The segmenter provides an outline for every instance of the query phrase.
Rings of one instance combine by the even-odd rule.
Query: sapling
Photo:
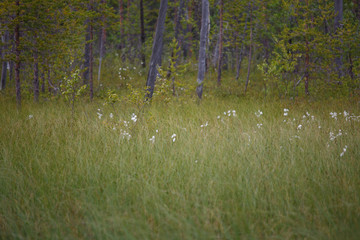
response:
[[[64,77],[64,81],[60,86],[62,97],[63,95],[65,99],[69,104],[70,107],[71,105],[72,115],[74,115],[75,103],[78,98],[85,92],[87,86],[85,85],[81,85],[80,69],[75,69],[77,70],[72,70],[70,77]]]

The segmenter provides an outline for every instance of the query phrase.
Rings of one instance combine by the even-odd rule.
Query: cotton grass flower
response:
[[[285,107],[284,112],[284,116],[288,116],[289,109],[286,109]]]
[[[154,144],[155,140],[155,136],[153,136],[148,140],[153,144]]]
[[[137,120],[137,116],[134,112],[131,116],[131,120],[134,122],[138,121]]]
[[[255,114],[258,118],[259,117],[264,114],[263,113],[261,110],[257,110],[259,111],[255,112]]]
[[[176,141],[176,137],[177,135],[175,133],[171,136],[172,142],[175,142]]]
[[[32,119],[33,117],[33,115],[29,115],[28,118],[28,119]]]
[[[345,147],[344,146],[342,153],[341,151],[340,157],[343,157],[345,153],[347,150],[348,146],[346,144]]]

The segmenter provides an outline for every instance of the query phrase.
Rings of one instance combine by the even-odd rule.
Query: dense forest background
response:
[[[166,16],[164,34],[161,38],[160,49],[160,58],[156,65],[162,65],[158,78],[156,90],[167,91],[177,96],[187,93],[193,94],[197,85],[195,76],[198,70],[201,23],[204,3],[209,4],[208,10],[206,38],[206,73],[204,85],[206,90],[215,89],[217,93],[242,95],[249,91],[250,95],[265,97],[292,98],[310,95],[314,97],[358,96],[360,85],[360,1],[317,0],[293,1],[269,0],[264,1],[218,0],[203,1],[197,0],[172,0],[163,2]],[[19,106],[22,98],[33,98],[38,102],[40,95],[47,99],[52,96],[72,94],[69,88],[82,89],[91,99],[95,96],[106,97],[106,89],[119,90],[132,88],[143,89],[150,73],[149,68],[150,57],[155,47],[154,41],[160,6],[160,0],[147,1],[139,0],[71,0],[48,1],[44,0],[2,0],[0,4],[0,32],[1,92],[11,97],[16,97]],[[71,83],[65,80],[72,79]]]

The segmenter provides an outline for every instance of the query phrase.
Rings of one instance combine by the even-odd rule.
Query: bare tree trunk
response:
[[[250,43],[249,48],[248,63],[247,78],[246,80],[244,93],[246,94],[247,89],[249,81],[250,71],[251,66],[252,52],[252,45],[253,35],[252,18],[252,14],[253,2],[251,3],[250,14],[250,23],[249,21],[250,27]]]
[[[21,64],[20,55],[20,29],[19,20],[15,26],[15,52],[16,58],[15,75],[16,93],[17,105],[19,109],[21,106],[21,94],[20,75],[20,62]],[[17,6],[16,13],[16,18],[19,19],[20,15],[20,1],[18,0],[16,2],[16,8]]]
[[[90,71],[89,66],[90,68],[90,28],[89,19],[87,19],[85,24],[87,25],[87,29],[85,37],[85,43],[84,60],[84,67],[83,80],[83,84],[88,84],[90,76],[89,75]]]
[[[90,22],[90,27],[89,25],[90,31],[90,37],[89,54],[89,73],[90,77],[89,81],[90,95],[90,100],[94,99],[93,98],[93,42],[92,44],[93,38],[93,32],[92,19]],[[91,6],[91,10],[93,10],[92,1],[90,1]]]
[[[1,50],[0,48],[1,54],[2,66],[1,77],[0,86],[0,90],[4,90],[6,85],[7,70],[8,64],[8,63],[5,58],[5,45]],[[7,38],[8,33],[6,30],[5,33],[1,38],[2,44],[3,42],[4,46],[8,39]]]
[[[98,83],[100,87],[101,73],[102,61],[104,54],[105,50],[106,32],[105,26],[106,22],[106,19],[104,14],[102,17],[102,23],[103,25],[101,29],[100,38],[100,43],[99,60],[98,77]],[[104,7],[106,4],[106,0],[101,0],[101,3]]]
[[[241,41],[242,41],[240,50],[239,57],[237,65],[237,69],[236,78],[237,82],[239,80],[240,72],[243,56],[244,50],[244,40],[247,28],[247,22],[248,24],[246,17],[245,19],[245,23],[244,30],[243,32]]]
[[[144,15],[143,0],[140,0],[140,18],[141,36],[141,64],[144,69],[146,66],[145,49],[145,34],[144,19]]]
[[[223,56],[222,52],[223,44],[223,0],[220,0],[220,25],[219,42],[219,51],[218,68],[218,74],[217,83],[219,87],[221,84],[221,80],[222,62]]]
[[[154,91],[155,83],[157,75],[158,75],[157,66],[161,65],[161,57],[163,45],[163,37],[165,21],[166,17],[166,13],[168,5],[168,0],[161,0],[159,12],[156,29],[155,36],[153,43],[152,53],[151,57],[149,70],[146,84],[148,92],[146,95],[146,100],[151,99]]]
[[[343,0],[335,0],[335,15],[336,13],[335,20],[335,29],[336,31],[342,28],[343,14]],[[335,59],[336,64],[337,68],[338,75],[339,77],[339,81],[344,76],[343,67],[343,55],[341,47],[338,47],[339,53],[340,51],[340,56]]]
[[[198,69],[197,86],[196,91],[199,98],[200,99],[202,98],[203,88],[203,83],[205,75],[206,67],[206,45],[208,37],[208,26],[209,20],[208,22],[209,14],[209,4],[208,0],[202,0],[202,13],[201,24],[200,39],[199,58]]]
[[[39,102],[39,75],[38,58],[38,54],[35,49],[34,58],[34,63],[33,68],[34,72],[33,85],[34,98],[34,102]]]

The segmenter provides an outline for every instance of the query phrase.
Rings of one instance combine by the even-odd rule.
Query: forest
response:
[[[360,0],[133,0],[0,0],[0,239],[360,239]]]

